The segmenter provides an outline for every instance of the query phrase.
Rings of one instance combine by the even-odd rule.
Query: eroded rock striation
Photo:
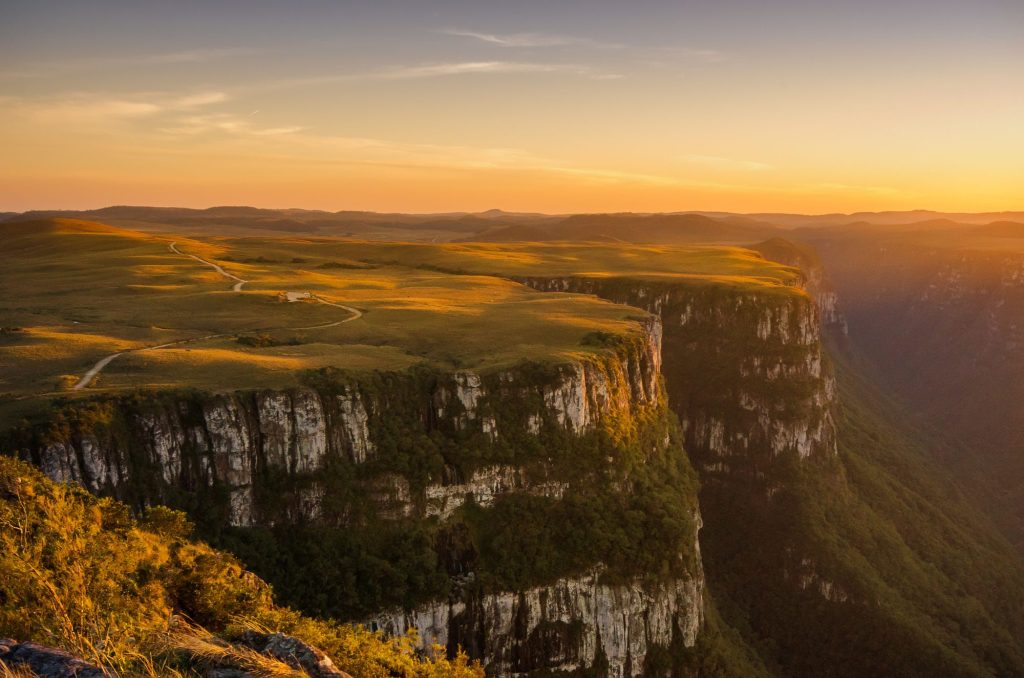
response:
[[[809,295],[792,288],[760,289],[726,285],[702,285],[600,278],[562,277],[558,278],[525,278],[521,281],[539,290],[592,294],[619,303],[642,308],[662,318],[665,348],[663,358],[670,404],[679,417],[684,430],[686,451],[708,476],[734,477],[737,472],[763,476],[775,460],[793,452],[800,458],[836,454],[834,411],[836,399],[835,380],[824,358],[819,308]]]
[[[527,441],[533,449],[556,444],[566,435],[581,436],[608,422],[633,420],[640,411],[657,405],[661,396],[661,328],[657,319],[647,318],[640,337],[590,359],[549,366],[534,365],[482,375],[464,370],[452,373],[389,374],[370,379],[347,375],[288,390],[110,399],[67,412],[59,424],[36,431],[21,450],[55,480],[80,483],[88,489],[147,504],[171,500],[178,493],[213,493],[225,496],[226,522],[237,526],[259,525],[276,518],[261,509],[254,493],[268,475],[308,479],[295,509],[306,519],[321,519],[316,477],[332,465],[373,466],[368,476],[384,477],[382,500],[404,502],[399,515],[447,515],[469,494],[486,503],[501,493],[531,489],[534,477],[541,476],[536,492],[556,497],[564,484],[543,478],[543,466],[516,447]],[[414,453],[399,436],[405,432],[440,436],[457,442],[502,443],[519,464],[490,464],[485,452],[456,468],[449,463],[427,478],[388,480],[384,472],[395,453]],[[411,481],[417,492],[400,489]]]
[[[648,652],[654,647],[668,649],[675,641],[692,648],[703,622],[703,579],[676,579],[652,584],[636,581],[625,584],[602,584],[600,571],[563,579],[550,585],[517,592],[505,592],[471,596],[450,602],[441,602],[409,612],[397,611],[368,620],[368,626],[398,636],[413,628],[418,630],[421,646],[465,647],[472,655],[488,657],[488,672],[493,675],[518,675],[534,670],[573,672],[600,663],[607,667],[607,676],[637,676],[643,673]]]

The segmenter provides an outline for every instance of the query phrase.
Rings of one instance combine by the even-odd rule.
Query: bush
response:
[[[67,650],[124,677],[199,676],[195,668],[167,649],[176,628],[169,623],[181,615],[228,639],[253,626],[300,637],[331,655],[337,665],[353,675],[380,678],[388,676],[482,678],[482,670],[462,656],[450,661],[440,654],[417,658],[408,639],[387,641],[361,628],[308,618],[273,603],[269,585],[245,570],[234,557],[184,538],[191,526],[178,511],[152,508],[141,522],[133,521],[126,506],[110,499],[98,499],[75,487],[55,484],[27,464],[0,456],[0,616],[0,636],[27,639]],[[187,643],[192,646],[214,637],[203,631]]]

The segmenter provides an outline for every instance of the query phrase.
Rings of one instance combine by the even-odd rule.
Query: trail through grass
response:
[[[256,331],[269,331],[285,329],[298,330],[324,329],[337,326],[357,319],[362,316],[362,312],[355,308],[327,301],[314,295],[310,297],[319,303],[343,309],[351,313],[350,317],[330,323],[301,327],[289,328],[264,328]],[[122,351],[103,358],[87,371],[83,376],[71,389],[76,391],[86,388],[105,367],[118,357],[132,351]],[[250,282],[237,277],[225,271],[221,266],[191,254],[184,253],[177,249],[176,242],[172,242],[169,247],[171,251],[182,256],[186,256],[214,268],[220,274],[231,279],[238,281],[232,288],[232,292],[241,292],[243,284]],[[186,339],[133,350],[135,352],[150,351],[227,336],[229,334],[214,334],[192,339]],[[289,296],[287,301],[292,302],[296,300]]]

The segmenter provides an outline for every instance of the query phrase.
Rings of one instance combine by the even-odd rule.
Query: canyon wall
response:
[[[578,548],[561,567],[557,544],[544,556],[557,564],[535,576],[528,572],[512,586],[473,554],[487,548],[485,535],[464,552],[436,546],[447,582],[414,606],[394,608],[360,620],[394,634],[418,627],[421,647],[436,643],[484,659],[490,675],[503,676],[542,670],[583,669],[599,663],[612,676],[641,676],[650,648],[693,647],[704,616],[703,575],[697,538],[700,521],[693,482],[685,481],[686,460],[675,423],[667,409],[661,374],[661,321],[649,315],[632,336],[596,336],[573,359],[520,365],[494,372],[416,370],[368,375],[325,372],[310,374],[301,388],[248,392],[143,394],[70,403],[41,425],[18,433],[13,446],[56,480],[79,483],[93,492],[115,496],[142,510],[155,503],[181,507],[215,531],[316,526],[367,533],[390,529],[445,536],[474,524],[502,523],[487,513],[513,500],[528,501],[539,522],[565,502],[575,508],[605,501],[628,501],[645,474],[669,477],[646,464],[665,464],[683,470],[682,481],[664,490],[688,527],[661,545],[668,570],[656,576],[623,563],[608,568],[599,552],[583,561]],[[599,516],[601,505],[586,508]]]
[[[465,648],[496,676],[591,669],[608,676],[637,676],[653,672],[652,659],[695,647],[705,616],[704,568],[697,534],[701,521],[690,463],[700,470],[703,513],[718,532],[731,530],[723,505],[738,502],[747,510],[770,513],[776,493],[786,488],[786,466],[835,458],[834,381],[823,356],[818,309],[809,294],[793,287],[605,278],[548,277],[520,279],[537,290],[592,294],[648,311],[640,332],[627,338],[596,333],[585,340],[576,358],[486,372],[421,370],[372,374],[310,373],[299,388],[257,392],[160,394],[95,400],[72,406],[18,438],[17,448],[56,479],[72,481],[140,507],[158,503],[184,508],[204,524],[242,530],[327,528],[364,534],[395,529],[430,535],[444,584],[402,600],[330,611],[395,635],[416,627],[420,647]],[[797,550],[776,568],[805,590],[833,591],[827,578],[806,576],[817,565]],[[500,548],[519,550],[524,523],[554,535],[534,553],[504,552],[504,558],[546,562],[513,571],[502,566]],[[603,545],[592,523],[619,535],[616,546]],[[290,582],[256,568],[282,591]]]
[[[763,479],[775,460],[791,454],[800,459],[836,455],[834,410],[837,389],[822,346],[820,311],[812,296],[794,287],[687,283],[609,278],[521,278],[524,283],[539,290],[583,293],[645,309],[661,318],[664,329],[664,363],[670,406],[678,414],[685,436],[685,447],[705,481],[751,475]]]

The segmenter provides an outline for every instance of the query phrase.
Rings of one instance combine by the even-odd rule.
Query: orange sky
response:
[[[814,12],[791,0],[793,12],[758,15],[757,3],[652,3],[648,10],[592,18],[543,8],[517,13],[467,10],[464,3],[440,3],[429,14],[410,4],[399,14],[370,4],[311,3],[296,17],[259,2],[227,9],[136,7],[111,27],[108,15],[13,4],[0,24],[0,210],[97,207],[113,204],[204,206],[217,204],[420,212],[493,208],[554,212],[714,210],[819,212],[926,208],[950,211],[1024,210],[1024,15],[1019,4],[992,0],[970,3],[905,1],[867,17],[852,11],[875,3],[822,2]]]

